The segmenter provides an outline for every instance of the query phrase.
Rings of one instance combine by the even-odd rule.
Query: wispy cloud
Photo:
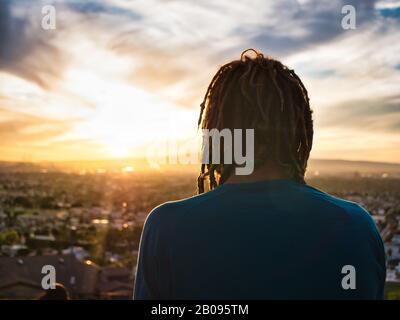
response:
[[[44,87],[49,87],[59,77],[60,71],[64,66],[64,55],[61,49],[52,43],[55,37],[52,33],[45,32],[40,28],[41,14],[39,3],[23,0],[19,1],[3,0],[0,7],[0,69],[12,73],[29,80],[37,83]]]

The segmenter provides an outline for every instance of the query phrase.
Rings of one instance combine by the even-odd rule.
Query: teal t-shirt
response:
[[[261,182],[223,185],[207,193],[179,201],[165,203],[152,211],[146,220],[140,246],[134,293],[134,299],[382,299],[385,279],[385,253],[381,238],[373,220],[367,211],[355,203],[337,198],[309,186],[289,180],[272,180]]]

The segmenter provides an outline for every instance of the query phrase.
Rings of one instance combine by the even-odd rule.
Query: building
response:
[[[0,298],[13,299],[34,299],[40,296],[44,291],[41,285],[42,278],[46,275],[41,273],[43,266],[48,265],[54,266],[56,271],[56,282],[63,284],[67,289],[71,297],[76,298],[96,298],[97,294],[97,285],[100,268],[94,265],[79,261],[72,255],[54,255],[50,256],[5,257],[0,257]]]
[[[56,271],[56,282],[63,284],[66,288],[69,294],[72,299],[132,299],[133,285],[133,272],[126,268],[112,267],[101,268],[89,260],[79,260],[75,255],[67,254],[62,255],[40,256],[12,257],[0,257],[0,299],[36,299],[45,292],[41,285],[42,280],[45,275],[42,271],[43,266],[48,265],[54,266]]]

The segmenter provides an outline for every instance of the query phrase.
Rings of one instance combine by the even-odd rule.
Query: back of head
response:
[[[295,72],[276,60],[265,56],[253,49],[248,49],[242,53],[240,60],[233,61],[222,66],[215,75],[210,83],[201,106],[200,116],[198,124],[203,129],[254,129],[254,160],[256,169],[268,162],[280,167],[288,177],[304,184],[304,177],[313,139],[313,123],[307,90]],[[210,190],[223,183],[233,174],[236,164],[210,163],[201,165],[201,173],[198,179],[198,193],[204,192],[204,183],[208,179]]]
[[[69,295],[67,290],[63,284],[57,283],[54,289],[49,289],[38,299],[41,300],[69,300]]]

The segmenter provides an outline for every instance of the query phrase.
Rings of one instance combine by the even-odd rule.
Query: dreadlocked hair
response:
[[[308,93],[304,85],[295,72],[278,61],[264,55],[253,49],[247,49],[241,54],[241,58],[224,65],[218,70],[208,87],[203,101],[200,106],[200,115],[198,121],[199,128],[206,129],[254,129],[254,143],[255,169],[263,165],[267,160],[271,160],[282,168],[287,175],[297,182],[305,183],[304,179],[307,163],[312,146],[313,134],[312,110],[310,109]],[[236,163],[224,164],[222,160],[219,164],[210,163],[201,165],[201,171],[198,180],[198,193],[204,193],[206,180],[210,190],[224,183],[233,174]],[[254,53],[253,58],[246,55],[250,51]],[[209,155],[211,160],[212,153],[210,146]]]

